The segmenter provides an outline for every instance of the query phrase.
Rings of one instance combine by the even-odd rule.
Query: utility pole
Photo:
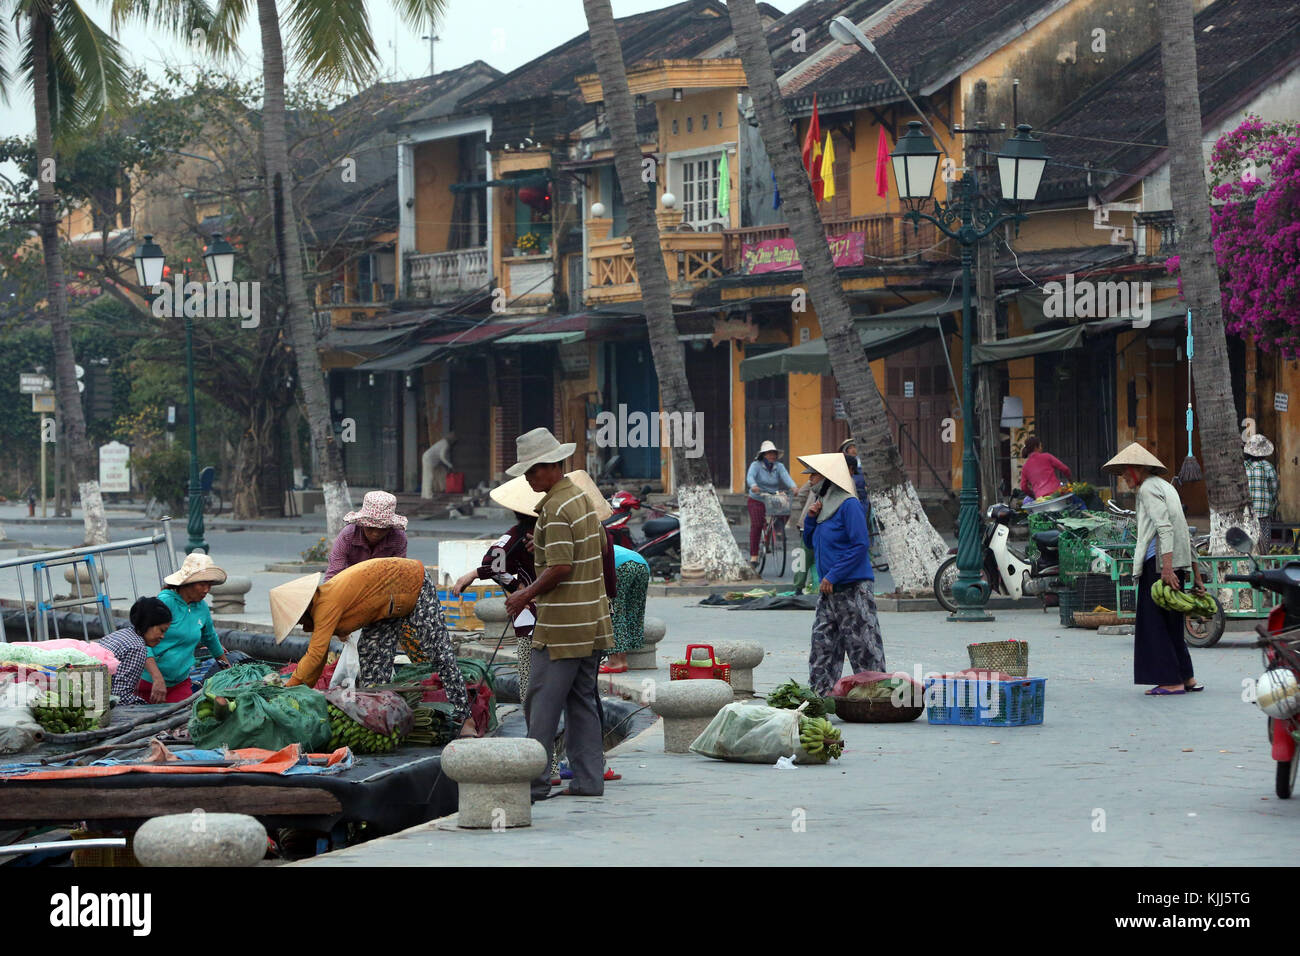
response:
[[[976,367],[976,417],[978,422],[981,513],[1001,497],[1000,436],[1000,411],[997,390],[997,366],[991,362]],[[980,239],[976,247],[976,293],[978,336],[977,341],[984,343],[996,340],[997,335],[994,263],[996,252],[994,235]],[[980,133],[972,137],[967,148],[967,165],[976,166],[979,182],[990,183],[993,170],[987,133]],[[972,109],[977,129],[988,129],[987,81],[979,80],[971,93]]]
[[[441,39],[435,34],[431,33],[420,38],[429,41],[430,46],[429,69],[429,76],[435,76],[435,44]]]

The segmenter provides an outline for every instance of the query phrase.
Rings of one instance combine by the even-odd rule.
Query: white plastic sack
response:
[[[800,711],[736,702],[723,707],[689,748],[693,752],[705,756],[723,760],[772,764],[782,757],[794,757],[800,752],[799,731]]]
[[[354,687],[360,671],[360,663],[356,635],[350,635],[343,642],[343,648],[341,652],[329,684],[329,689],[342,688],[346,689]]]
[[[30,711],[25,707],[0,708],[0,754],[12,754],[32,749],[43,740],[43,729],[32,717]]]

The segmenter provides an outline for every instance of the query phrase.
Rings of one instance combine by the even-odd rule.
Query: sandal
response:
[[[622,778],[621,774],[616,774],[612,768],[607,768],[604,774],[604,781],[610,781],[621,780]]]
[[[1199,682],[1189,685],[1184,684],[1184,690],[1189,693],[1194,692],[1199,692],[1204,691],[1205,685],[1201,684]]]
[[[1168,696],[1181,695],[1186,693],[1185,689],[1174,690],[1172,691],[1158,686],[1145,692],[1145,696]]]
[[[625,664],[619,667],[611,667],[607,665],[602,665],[599,669],[599,674],[618,674],[628,672],[628,666]]]

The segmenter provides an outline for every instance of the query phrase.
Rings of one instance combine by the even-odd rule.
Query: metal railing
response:
[[[0,561],[0,574],[9,569],[15,570],[27,640],[45,641],[52,636],[60,637],[55,611],[92,607],[106,635],[113,630],[107,558],[111,556],[125,556],[134,599],[142,594],[133,559],[135,551],[152,550],[160,588],[163,579],[177,568],[169,516],[161,519],[162,530],[152,535],[123,541],[30,555]],[[75,594],[62,599],[56,598],[51,568],[71,568],[71,586]],[[32,601],[28,601],[24,578],[27,568],[32,573]],[[83,640],[90,640],[86,614],[80,616]],[[8,640],[0,627],[0,643]],[[148,593],[156,593],[152,586]]]

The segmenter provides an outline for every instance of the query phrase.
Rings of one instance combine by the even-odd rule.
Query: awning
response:
[[[1148,323],[1138,327],[1131,318],[1115,318],[1079,324],[1060,329],[1030,334],[973,346],[973,364],[1007,361],[1048,352],[1077,349],[1083,347],[1083,337],[1120,331],[1145,331],[1177,327],[1186,315],[1186,304],[1179,296],[1153,303]]]
[[[739,373],[741,381],[791,374],[831,374],[831,366],[825,339],[819,338],[796,346],[748,358],[741,362]],[[923,318],[913,316],[910,325],[900,327],[887,321],[884,327],[878,327],[874,321],[856,323],[858,334],[869,361],[884,357],[917,344],[939,330],[931,315]]]
[[[506,322],[486,322],[460,330],[422,339],[423,344],[433,344],[453,348],[485,343],[515,332],[520,332],[537,324],[537,318]]]
[[[354,329],[344,326],[331,329],[321,342],[324,347],[342,350],[369,348],[392,341],[409,334],[417,328],[416,324],[398,328],[366,328]]]
[[[1061,316],[1048,316],[1044,315],[1045,296],[1038,292],[1017,294],[1016,299],[1023,326],[1027,329],[1032,329],[1047,323],[1061,321]],[[1186,302],[1179,296],[1175,296],[1150,302],[1150,321],[1154,322],[1178,316],[1185,316],[1187,307]]]
[[[356,365],[352,370],[365,372],[386,371],[406,372],[426,364],[431,356],[446,346],[423,344]]]
[[[451,184],[449,188],[453,192],[463,192],[491,188],[515,188],[531,186],[546,186],[552,181],[553,177],[549,171],[528,174],[510,178],[484,181],[474,181]]]
[[[961,311],[963,298],[959,295],[951,295],[945,298],[936,298],[864,317],[874,327],[913,328],[919,324],[933,326],[928,320],[933,317]],[[899,320],[918,320],[922,322]]]
[[[570,314],[543,320],[520,331],[503,336],[498,340],[502,345],[551,344],[563,344],[583,341],[587,335],[588,313]]]

